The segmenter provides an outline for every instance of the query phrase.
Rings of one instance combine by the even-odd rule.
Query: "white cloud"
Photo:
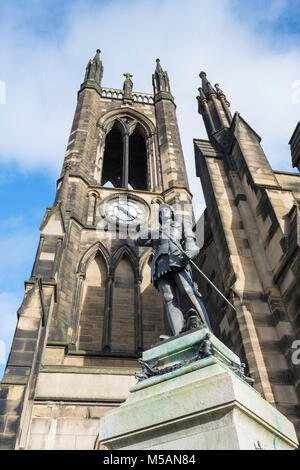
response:
[[[31,33],[19,29],[13,12],[8,9],[2,20],[5,24],[4,32],[0,36],[0,57],[2,68],[0,79],[6,83],[6,105],[0,106],[0,130],[2,159],[14,159],[24,168],[47,168],[58,176],[63,158],[76,100],[76,93],[83,78],[85,65],[97,47],[101,47],[104,66],[104,86],[122,87],[123,73],[127,71],[133,72],[134,88],[139,91],[151,91],[151,77],[155,64],[155,58],[159,56],[163,67],[168,70],[172,89],[178,108],[178,117],[192,191],[195,195],[196,202],[202,202],[200,185],[195,175],[192,137],[206,137],[201,117],[197,113],[197,104],[195,98],[200,81],[198,75],[201,69],[206,70],[212,83],[219,82],[232,105],[232,111],[238,110],[249,123],[263,138],[263,146],[272,165],[277,168],[291,170],[288,141],[299,118],[300,104],[293,104],[293,83],[300,78],[300,47],[292,46],[289,40],[278,49],[255,28],[256,12],[249,19],[249,25],[241,21],[235,13],[233,7],[237,2],[226,0],[216,0],[213,6],[205,0],[146,0],[124,1],[103,2],[75,1],[67,12],[62,28],[57,31],[58,40],[52,38],[56,35],[36,37]],[[278,19],[286,4],[285,0],[272,0],[267,8],[260,9],[259,20],[269,18],[269,22]]]

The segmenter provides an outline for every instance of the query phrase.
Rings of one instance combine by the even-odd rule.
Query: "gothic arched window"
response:
[[[112,128],[106,135],[102,175],[101,186],[131,189],[136,190],[148,190],[147,163],[147,155],[146,136],[143,128],[139,123],[131,125],[127,123],[116,120]]]
[[[106,266],[102,255],[99,251],[89,265],[87,269],[83,287],[82,301],[79,328],[79,336],[78,345],[79,349],[88,350],[101,350],[102,344],[103,325],[105,304],[105,293],[107,274]]]
[[[123,137],[121,132],[116,122],[106,137],[103,164],[102,179],[101,184],[103,187],[106,183],[110,183],[115,187],[123,187]]]
[[[128,181],[132,188],[138,190],[148,190],[147,179],[147,152],[145,138],[138,125],[134,132],[130,135],[129,142],[129,172]]]

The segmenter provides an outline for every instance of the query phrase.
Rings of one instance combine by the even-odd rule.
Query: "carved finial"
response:
[[[201,115],[203,111],[203,103],[206,102],[207,102],[207,98],[202,88],[198,88],[199,94],[196,98],[197,98],[198,102],[198,111]]]
[[[197,96],[198,106],[198,112],[203,115],[204,122],[209,138],[214,140],[224,146],[226,142],[225,133],[225,129],[230,127],[232,121],[232,117],[229,108],[230,104],[228,102],[224,93],[220,88],[218,83],[213,87],[209,81],[205,72],[201,71],[199,75],[203,84],[198,89],[200,94]]]
[[[216,82],[215,87],[217,91],[217,95],[220,96],[225,96],[223,92],[223,90],[221,90],[219,84],[217,83]]]
[[[200,72],[199,76],[202,80],[202,87],[203,91],[207,97],[211,95],[212,94],[216,94],[216,92],[208,80],[207,77],[206,73],[203,71],[201,72]]]
[[[85,80],[93,80],[97,81],[101,86],[101,82],[103,75],[103,65],[100,59],[100,49],[96,49],[96,54],[93,59],[90,60],[86,68],[86,71]]]
[[[215,87],[217,91],[217,94],[218,98],[224,98],[225,102],[226,103],[229,108],[230,106],[230,104],[227,99],[225,94],[224,94],[223,90],[220,89],[219,84],[218,85],[216,82]]]
[[[134,76],[129,73],[125,73],[122,75],[126,77],[126,79],[129,79],[133,77]]]
[[[158,57],[156,60],[157,65],[156,67],[156,71],[158,71],[160,73],[164,72],[163,71],[163,70],[160,63],[160,59]]]
[[[158,57],[156,60],[156,67],[155,72],[153,75],[153,80],[154,94],[158,93],[162,91],[169,93],[170,93],[170,85],[168,76],[167,72],[163,70],[160,63],[160,59]]]
[[[202,88],[200,87],[199,89],[198,87],[199,95],[197,98],[199,98],[202,102],[202,100],[206,99],[206,95],[204,93]]]

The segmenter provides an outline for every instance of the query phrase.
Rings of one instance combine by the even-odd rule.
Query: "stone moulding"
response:
[[[170,370],[164,373],[154,375],[132,386],[126,402],[116,409],[109,411],[100,421],[99,439],[101,443],[107,450],[234,450],[288,450],[297,449],[298,443],[293,424],[269,403],[251,386],[232,369],[232,362],[241,367],[240,359],[212,334],[210,338],[215,354],[189,363],[185,362],[195,357],[200,343],[207,340],[207,329],[202,328],[161,343],[143,354],[143,360],[158,368]],[[173,367],[180,362],[184,362],[183,367]]]
[[[158,368],[162,371],[159,373],[153,373],[143,377],[144,379],[155,375],[159,375],[178,369],[178,363],[182,366],[186,366],[191,363],[209,356],[214,356],[218,358],[230,367],[231,366],[238,370],[242,365],[239,358],[220,341],[205,327],[201,327],[187,332],[159,343],[143,353],[142,362],[146,365],[150,365],[150,368]]]
[[[160,376],[176,370],[180,369],[193,363],[209,357],[215,356],[216,354],[213,344],[211,340],[211,336],[208,332],[198,344],[197,347],[198,351],[196,355],[191,358],[160,369],[157,367],[159,363],[159,358],[152,359],[148,362],[141,359],[138,360],[142,367],[142,372],[136,372],[135,375],[136,379],[140,381],[146,380],[152,377]],[[238,376],[243,380],[250,384],[254,384],[254,379],[245,376],[244,369],[245,371],[245,364],[239,364],[233,361],[229,363],[223,359],[219,359],[224,363]]]
[[[146,380],[142,380],[135,385],[130,388],[130,392],[135,392],[152,386],[159,383],[196,371],[212,365],[217,364],[225,369],[231,367],[219,358],[215,356],[210,356],[203,359],[193,362],[189,364],[165,373],[159,375],[155,375],[150,377]],[[253,388],[245,379],[236,373],[231,369],[235,376],[241,380],[255,392],[256,394],[260,395],[260,393]]]

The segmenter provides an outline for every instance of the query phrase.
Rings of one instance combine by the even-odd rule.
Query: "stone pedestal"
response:
[[[203,343],[208,332],[207,328],[202,328],[159,344],[143,354],[143,360],[147,363],[143,370],[156,375],[141,381],[131,388],[129,397],[122,406],[107,413],[101,421],[99,436],[100,441],[107,449],[179,450],[253,450],[257,449],[278,450],[289,450],[297,448],[298,444],[293,424],[260,396],[258,392],[242,378],[239,358],[210,333],[210,343]]]

